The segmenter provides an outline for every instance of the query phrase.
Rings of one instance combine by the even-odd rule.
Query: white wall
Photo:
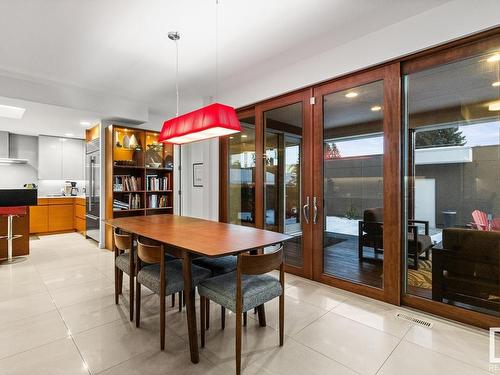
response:
[[[209,219],[218,221],[218,180],[219,176],[218,169],[218,149],[219,145],[217,139],[212,139],[206,141],[194,143],[182,146],[182,156],[181,160],[182,168],[181,179],[182,177],[182,215]],[[193,163],[203,163],[203,187],[193,187]],[[175,161],[179,162],[178,156]]]

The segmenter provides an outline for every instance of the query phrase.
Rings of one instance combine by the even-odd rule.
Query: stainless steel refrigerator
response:
[[[93,239],[98,242],[100,241],[100,146],[99,137],[87,143],[86,148],[86,228],[86,236]]]

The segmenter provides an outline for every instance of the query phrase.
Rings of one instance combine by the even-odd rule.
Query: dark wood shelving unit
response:
[[[106,130],[106,219],[118,217],[149,215],[168,213],[173,213],[173,146],[169,144],[162,144],[158,142],[159,132],[118,125],[111,125]],[[151,190],[148,186],[148,179],[156,178],[163,182],[168,181],[167,189]],[[137,188],[130,190],[123,190],[125,178],[129,179],[133,176],[136,180]],[[107,226],[105,244],[108,249],[112,248],[112,229]],[[139,200],[139,207],[134,208],[129,205],[130,201],[129,194]],[[160,199],[167,207],[150,207],[154,198],[159,205]],[[121,201],[120,207],[130,207],[126,209],[115,209],[115,200]]]

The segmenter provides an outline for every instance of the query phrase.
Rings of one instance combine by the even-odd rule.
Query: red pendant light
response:
[[[176,144],[183,144],[211,138],[229,135],[241,131],[241,127],[234,108],[229,106],[217,103],[214,103],[196,110],[168,120],[164,122],[159,138],[159,142],[164,142]]]

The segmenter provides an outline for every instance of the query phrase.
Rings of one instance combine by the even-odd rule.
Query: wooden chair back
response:
[[[488,228],[488,219],[487,214],[479,210],[475,210],[472,212],[472,216],[475,224],[478,230],[487,230]]]
[[[142,237],[137,240],[137,255],[140,260],[146,263],[153,264],[162,262],[161,261],[163,249],[163,245],[156,241]]]
[[[124,232],[120,230],[117,228],[115,228],[114,233],[114,244],[117,250],[124,251],[128,251],[131,249],[132,245],[132,236],[130,233]]]
[[[271,253],[263,254],[251,255],[247,253],[238,255],[238,271],[243,275],[259,275],[267,273],[278,268],[282,267],[283,263],[283,245],[281,244],[279,248]]]

